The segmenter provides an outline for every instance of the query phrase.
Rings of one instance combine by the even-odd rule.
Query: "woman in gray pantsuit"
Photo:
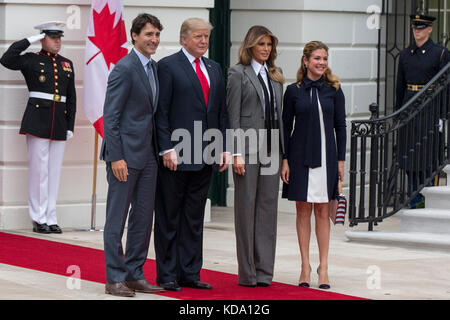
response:
[[[238,267],[238,284],[245,286],[267,286],[272,283],[275,254],[280,161],[283,150],[282,98],[284,78],[280,70],[274,64],[277,54],[276,47],[278,40],[268,29],[262,26],[253,26],[249,30],[239,50],[238,64],[230,68],[228,75],[227,94],[227,107],[231,129],[243,129],[240,133],[235,130],[235,137],[239,136],[244,144],[238,143],[234,145],[233,164],[233,175],[235,187],[235,226]],[[257,136],[258,142],[251,138]]]

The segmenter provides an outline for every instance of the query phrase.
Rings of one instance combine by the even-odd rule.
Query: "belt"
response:
[[[29,93],[29,97],[32,98],[36,98],[50,100],[57,102],[61,102],[65,103],[66,102],[66,98],[67,97],[56,94],[52,94],[40,92],[30,91]]]
[[[411,84],[407,84],[407,90],[412,91],[419,91],[424,87],[426,86],[424,85],[419,85]],[[435,86],[433,85],[432,84],[428,90],[433,90],[431,89]]]
[[[426,85],[419,85],[411,84],[407,84],[407,90],[412,91],[419,91]]]

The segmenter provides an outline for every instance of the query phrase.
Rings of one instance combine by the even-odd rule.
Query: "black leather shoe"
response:
[[[47,234],[51,233],[50,229],[48,225],[44,223],[45,224],[40,224],[38,223],[33,221],[33,232]]]
[[[172,291],[181,291],[181,287],[175,282],[173,281],[171,282],[163,283],[159,283],[158,285],[165,290]]]
[[[52,225],[48,226],[51,233],[54,233],[61,234],[62,232],[61,228],[58,225],[54,224],[56,225]]]
[[[245,284],[239,283],[240,286],[249,287],[255,287],[258,285],[252,284]]]
[[[257,286],[262,287],[269,287],[270,285],[270,284],[263,282],[257,282]]]
[[[198,289],[212,289],[212,287],[210,284],[199,281],[193,281],[191,282],[186,282],[180,283],[180,286],[184,287],[188,287]]]

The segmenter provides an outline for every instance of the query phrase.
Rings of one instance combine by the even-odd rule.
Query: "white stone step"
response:
[[[414,232],[397,232],[375,231],[349,230],[344,233],[350,241],[364,242],[398,246],[409,246],[425,248],[433,248],[437,249],[450,250],[450,235],[426,233]]]
[[[450,210],[450,186],[435,186],[429,187],[424,188],[421,192],[425,198],[425,207],[429,209],[446,209]]]
[[[446,165],[448,166],[444,167],[443,171],[446,173],[447,177],[447,186],[450,186],[450,165]]]
[[[450,210],[438,209],[431,209],[427,207],[422,209],[404,209],[397,213],[396,212],[396,216],[401,218],[401,228],[402,232],[414,232],[427,233],[446,234],[450,236]]]

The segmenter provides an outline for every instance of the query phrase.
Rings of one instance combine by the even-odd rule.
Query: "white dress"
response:
[[[321,140],[321,166],[316,168],[309,168],[308,184],[307,197],[307,202],[316,203],[324,203],[329,202],[328,196],[328,192],[326,158],[326,145],[324,124],[323,119],[323,115],[320,101],[318,93],[317,94],[318,104],[320,124]],[[311,92],[312,95],[312,89]]]

